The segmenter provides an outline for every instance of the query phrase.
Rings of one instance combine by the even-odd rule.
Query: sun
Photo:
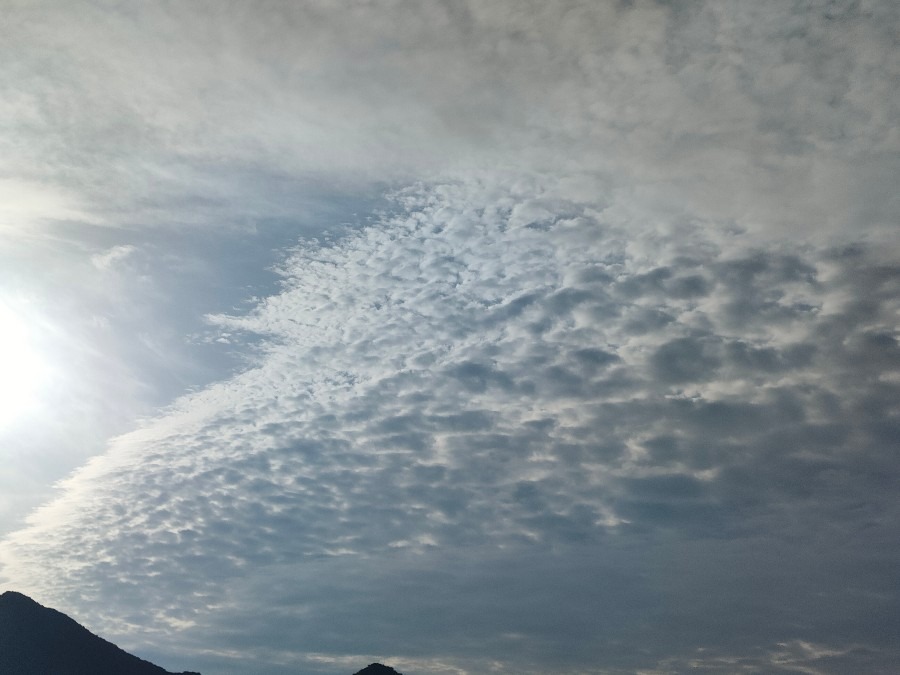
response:
[[[0,428],[12,423],[36,404],[39,390],[47,371],[47,365],[34,345],[34,341],[27,324],[8,304],[0,299]]]

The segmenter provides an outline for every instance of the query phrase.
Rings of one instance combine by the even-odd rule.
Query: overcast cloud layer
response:
[[[898,220],[900,13],[893,2],[780,3],[383,2],[138,5],[113,8],[87,3],[13,7],[0,78],[6,97],[0,187],[17,196],[1,214],[6,286],[27,295],[58,373],[71,378],[32,418],[59,436],[97,419],[88,444],[79,435],[45,450],[49,432],[7,431],[9,455],[40,447],[38,461],[5,471],[4,483],[40,482],[44,503],[23,522],[9,515],[0,549],[3,583],[73,615],[91,629],[171,668],[218,674],[347,674],[377,658],[407,673],[888,673],[897,662],[900,385]],[[51,403],[84,401],[79,414]],[[49,485],[75,468],[52,496]]]

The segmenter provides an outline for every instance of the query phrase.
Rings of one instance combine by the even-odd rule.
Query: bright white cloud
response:
[[[122,264],[137,251],[136,246],[126,244],[116,246],[97,254],[91,256],[91,262],[99,271],[109,271]]]
[[[3,238],[12,237],[29,237],[29,230],[49,221],[70,220],[91,222],[93,218],[73,194],[60,187],[25,180],[5,178],[0,180],[0,234]]]
[[[15,420],[35,405],[38,392],[49,375],[49,365],[36,348],[35,341],[30,334],[33,330],[8,304],[0,300],[0,429]]]

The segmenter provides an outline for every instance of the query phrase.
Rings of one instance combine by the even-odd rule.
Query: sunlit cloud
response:
[[[34,330],[10,304],[0,300],[0,429],[38,404],[42,388],[46,385],[51,373],[50,365],[35,345]]]
[[[117,266],[122,264],[135,253],[136,249],[134,245],[125,244],[116,246],[97,254],[91,256],[91,262],[98,270],[105,271],[114,269]]]
[[[48,222],[65,220],[96,223],[96,218],[84,206],[73,191],[53,185],[2,177],[0,181],[0,236],[28,236],[28,230]]]

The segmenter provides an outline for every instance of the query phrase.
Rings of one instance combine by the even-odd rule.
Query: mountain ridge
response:
[[[4,675],[95,675],[103,673],[122,675],[201,675],[194,672],[173,673],[123,650],[114,644],[94,634],[60,611],[42,605],[25,595],[14,591],[0,593],[0,672]]]
[[[201,675],[192,671],[175,673],[126,652],[116,645],[96,635],[62,612],[42,605],[24,594],[11,590],[0,593],[0,675]],[[353,675],[402,675],[397,670],[380,663],[372,663]]]

